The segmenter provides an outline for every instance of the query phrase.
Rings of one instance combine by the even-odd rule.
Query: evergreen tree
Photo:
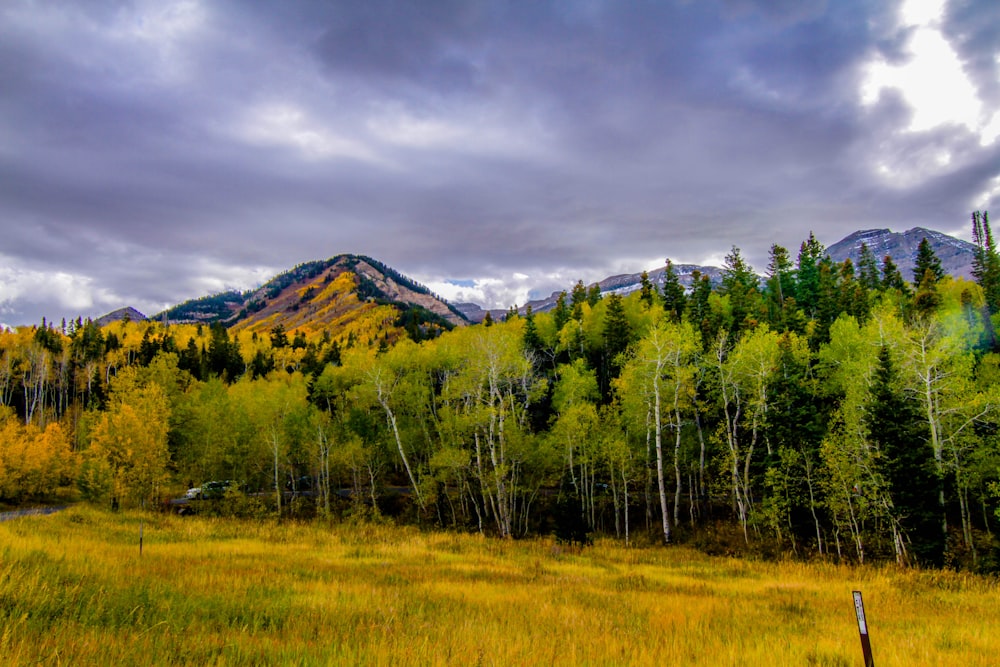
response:
[[[864,289],[870,292],[878,290],[881,286],[880,272],[877,258],[866,243],[861,244],[858,266],[858,278]]]
[[[525,350],[536,355],[541,351],[543,344],[537,329],[533,312],[532,307],[528,305],[525,312],[525,325],[523,337],[523,345]]]
[[[743,258],[739,249],[733,245],[731,253],[725,258],[720,289],[721,293],[729,296],[732,310],[733,334],[737,333],[747,327],[752,328],[757,324],[756,318],[760,296],[758,288],[759,279],[751,267]]]
[[[601,375],[599,379],[602,396],[607,397],[610,392],[611,380],[619,376],[621,367],[622,356],[627,350],[632,338],[632,331],[626,315],[622,297],[612,292],[609,296],[602,335],[603,341],[603,349]]]
[[[818,241],[811,231],[808,239],[801,244],[797,262],[796,283],[796,301],[807,313],[808,317],[814,317],[819,293],[819,263],[825,253],[825,248]]]
[[[840,314],[840,296],[838,288],[838,274],[835,264],[828,255],[824,255],[818,264],[817,279],[817,292],[815,304],[813,311],[816,325],[811,342],[815,349],[818,345],[829,341],[829,333],[830,327]]]
[[[972,275],[983,290],[986,302],[990,313],[994,314],[1000,310],[1000,255],[997,250],[989,224],[988,211],[975,211],[972,215],[973,230],[972,235],[976,250],[973,260]]]
[[[211,338],[207,354],[207,365],[210,372],[230,382],[235,382],[244,371],[244,365],[237,340],[231,341],[225,327],[220,323],[213,323],[210,330]]]
[[[924,237],[919,243],[913,271],[913,282],[915,287],[919,287],[926,279],[925,275],[929,270],[931,273],[931,280],[935,284],[941,280],[945,274],[940,260],[936,255],[929,241]]]
[[[867,292],[861,283],[856,277],[853,263],[849,257],[840,264],[838,284],[838,307],[839,311],[855,317],[859,322],[863,322],[868,316],[868,305]]]
[[[908,542],[913,555],[923,564],[942,565],[945,545],[939,502],[941,480],[936,471],[932,449],[928,441],[926,423],[922,421],[917,403],[907,397],[898,385],[897,374],[888,346],[881,346],[872,392],[872,402],[868,424],[872,440],[880,454],[881,470],[887,484],[892,506],[893,519],[898,525],[903,544],[898,545],[902,550]]]
[[[596,283],[591,285],[588,291],[587,302],[591,307],[596,306],[601,299],[602,295],[600,286]]]
[[[688,302],[688,316],[692,324],[701,332],[703,345],[710,346],[714,340],[716,332],[711,329],[709,300],[713,290],[709,276],[695,269],[692,274],[692,290]]]
[[[185,349],[180,352],[178,360],[178,368],[187,371],[197,380],[204,380],[203,365],[201,354],[193,337],[189,338]]]
[[[684,288],[681,284],[678,276],[670,259],[667,259],[664,273],[663,294],[663,298],[664,308],[671,320],[678,323],[682,319],[686,306],[686,297]]]
[[[923,279],[919,283],[913,301],[913,309],[915,314],[919,317],[926,317],[932,315],[937,309],[941,303],[941,299],[936,286],[938,280],[935,276],[933,269],[927,268],[924,273]]]
[[[271,348],[278,349],[288,346],[288,337],[282,324],[278,324],[270,330]]]
[[[787,301],[789,308],[793,306],[795,289],[793,267],[787,249],[774,243],[770,249],[770,258],[767,270],[766,295],[769,321],[779,329],[786,329],[784,313]]]
[[[648,272],[644,270],[640,276],[640,300],[648,306],[651,306],[653,302],[653,297],[654,289],[649,278]]]
[[[567,293],[563,290],[558,297],[553,313],[554,322],[557,331],[561,330],[570,319],[570,311],[567,302]]]
[[[883,260],[882,275],[882,289],[895,289],[904,294],[908,294],[908,288],[907,284],[904,280],[900,271],[892,259],[890,255],[886,255]]]
[[[578,321],[582,321],[583,315],[583,304],[587,302],[587,291],[582,280],[578,280],[571,293],[571,316]]]

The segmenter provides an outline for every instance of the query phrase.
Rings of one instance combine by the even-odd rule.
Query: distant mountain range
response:
[[[424,286],[370,257],[344,254],[299,265],[276,276],[258,289],[242,292],[231,291],[187,301],[150,318],[171,323],[221,323],[228,327],[269,330],[279,324],[290,333],[302,327],[312,329],[345,326],[365,304],[391,305],[399,314],[399,321],[411,327],[444,328],[482,321],[487,313],[479,304],[469,303],[452,304],[437,296]],[[917,227],[901,233],[883,229],[857,231],[827,248],[827,254],[837,263],[849,258],[857,265],[863,243],[881,260],[887,255],[891,256],[906,279],[911,279],[917,248],[923,238],[927,238],[947,274],[970,279],[975,245],[933,230]],[[641,287],[641,273],[611,276],[597,283],[603,293],[629,294]],[[675,264],[674,269],[683,285],[690,287],[695,271],[707,276],[714,282],[722,277],[721,267]],[[547,298],[530,301],[518,307],[523,313],[529,305],[534,312],[544,312],[554,307],[561,291],[555,291]],[[98,324],[124,319],[138,321],[146,318],[133,308],[122,308],[99,319]],[[666,266],[647,271],[650,282],[661,288]],[[506,309],[489,310],[494,319],[503,319]],[[793,260],[799,249],[790,249]]]
[[[971,279],[971,271],[975,248],[973,244],[933,230],[916,227],[903,232],[893,232],[887,228],[857,231],[825,249],[831,259],[839,263],[850,258],[856,267],[860,258],[862,244],[866,244],[880,262],[889,254],[906,280],[911,280],[918,246],[923,238],[927,238],[947,274]],[[640,289],[642,272],[612,276],[599,282],[602,293],[626,294]],[[695,270],[708,276],[714,283],[721,279],[722,271],[721,267],[686,264],[675,264],[674,269],[684,287],[690,287]],[[519,308],[522,313],[529,305],[533,312],[543,312],[554,308],[560,293],[556,291],[546,298],[530,301]],[[479,322],[484,318],[487,311],[472,303],[454,304],[470,321]],[[666,266],[647,271],[650,282],[661,289]],[[490,310],[493,319],[506,315],[507,310]],[[798,254],[798,248],[788,248],[794,262]],[[755,267],[759,273],[764,274],[764,267]]]
[[[906,280],[913,280],[912,272],[918,247],[923,238],[927,238],[936,255],[940,260],[945,273],[955,277],[972,278],[972,263],[975,253],[975,248],[973,244],[936,231],[918,227],[899,233],[887,229],[878,229],[858,231],[827,248],[827,252],[833,261],[842,262],[849,257],[856,266],[860,256],[862,244],[866,244],[880,262],[887,255],[891,256]]]

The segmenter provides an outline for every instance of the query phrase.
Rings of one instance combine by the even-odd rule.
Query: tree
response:
[[[570,319],[570,310],[566,301],[567,297],[567,293],[564,291],[559,294],[553,313],[556,331],[560,331]]]
[[[878,290],[881,286],[880,271],[878,261],[875,255],[866,243],[861,244],[858,266],[858,278],[862,285],[869,293]]]
[[[596,306],[599,301],[601,300],[602,296],[600,285],[596,283],[593,283],[588,290],[587,303],[592,307]]]
[[[725,258],[720,289],[721,294],[729,297],[732,316],[732,333],[736,335],[745,328],[753,328],[757,322],[759,298],[759,292],[758,288],[759,280],[752,268],[743,258],[739,249],[733,245],[732,251]]]
[[[622,297],[613,292],[608,298],[602,334],[603,341],[602,376],[601,390],[606,394],[610,386],[611,380],[619,374],[622,362],[622,356],[632,341],[632,330],[626,315]]]
[[[675,477],[673,525],[679,521],[681,483],[680,462],[681,430],[684,423],[684,414],[692,409],[694,398],[695,374],[694,365],[701,344],[693,327],[689,322],[679,323],[663,320],[654,325],[640,341],[635,357],[629,363],[629,370],[618,383],[619,394],[640,390],[647,403],[647,432],[652,434],[656,468],[656,481],[659,499],[663,543],[670,543],[672,539],[672,526],[665,474],[664,425],[674,432],[673,464]]]
[[[900,271],[890,255],[886,255],[883,259],[882,276],[882,289],[887,290],[895,289],[904,295],[908,294],[908,287],[906,283],[903,279]]]
[[[648,306],[651,306],[653,302],[654,289],[649,277],[648,272],[644,270],[640,276],[640,300]]]
[[[454,331],[444,343],[446,348],[443,352],[455,360],[444,387],[439,415],[448,434],[446,444],[469,451],[473,475],[479,491],[475,509],[480,519],[492,518],[499,535],[504,538],[512,538],[526,509],[520,492],[529,471],[524,464],[538,451],[526,429],[530,406],[545,390],[545,384],[535,377],[531,360],[524,354],[520,321],[486,328],[470,328]]]
[[[909,561],[907,544],[911,544],[918,561],[939,566],[943,561],[945,537],[941,527],[941,516],[937,498],[941,489],[941,478],[935,468],[927,433],[921,425],[917,405],[900,390],[889,347],[883,345],[879,351],[879,362],[872,391],[873,398],[869,422],[872,440],[881,452],[881,466],[892,502],[892,513],[894,540],[898,563],[903,564]]]
[[[721,334],[716,342],[712,364],[718,382],[723,414],[725,443],[727,450],[726,462],[738,519],[743,530],[745,540],[749,542],[748,526],[755,502],[751,480],[751,466],[765,432],[766,420],[769,404],[769,387],[780,357],[779,337],[764,324],[748,333],[730,350],[727,338]],[[768,443],[768,454],[772,453]]]
[[[55,492],[60,485],[72,477],[75,466],[75,458],[70,449],[68,439],[62,426],[57,422],[49,423],[43,430],[32,424],[23,425],[10,408],[0,408],[0,498],[15,502],[40,499]]]
[[[566,462],[574,497],[579,501],[576,508],[577,516],[583,518],[590,529],[594,528],[596,477],[599,462],[599,450],[597,446],[598,415],[596,405],[599,395],[595,372],[586,366],[584,360],[578,359],[570,364],[561,365],[558,369],[559,378],[555,385],[553,393],[553,407],[556,412],[556,420],[551,429],[552,434],[562,442]]]
[[[923,237],[918,246],[913,273],[913,285],[918,288],[925,280],[929,280],[932,285],[940,281],[945,275],[941,262],[934,252],[933,248],[927,238]],[[931,274],[929,278],[925,275],[928,271]]]
[[[582,320],[583,314],[583,304],[587,303],[587,291],[582,280],[578,280],[572,289],[570,306],[572,318],[578,321]]]
[[[988,211],[973,211],[972,216],[972,236],[976,249],[973,259],[972,273],[975,280],[983,290],[984,302],[982,313],[987,343],[991,349],[997,349],[997,340],[990,315],[1000,312],[1000,257],[989,224]]]
[[[820,288],[819,281],[819,264],[826,251],[820,242],[815,238],[814,234],[810,232],[807,240],[801,244],[797,260],[796,281],[796,301],[802,308],[806,310],[809,317],[815,317],[815,309],[817,305]]]
[[[769,321],[780,328],[784,328],[785,318],[786,300],[793,305],[795,288],[793,267],[787,249],[774,243],[770,250],[770,258],[767,270],[768,279],[766,285],[766,292]]]
[[[663,278],[663,290],[662,288],[664,309],[667,313],[669,318],[676,322],[680,321],[684,315],[686,304],[685,291],[674,268],[672,261],[668,258],[666,261],[666,266]]]
[[[84,456],[106,467],[110,471],[112,503],[129,502],[134,504],[153,503],[158,500],[162,485],[166,482],[169,457],[167,438],[169,423],[169,406],[163,390],[155,383],[141,384],[133,370],[129,369],[116,377],[112,389],[111,404],[107,412],[102,412],[93,431],[90,447]]]

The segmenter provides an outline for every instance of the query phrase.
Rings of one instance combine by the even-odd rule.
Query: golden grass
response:
[[[631,549],[607,540],[581,552],[561,547],[546,539],[504,542],[479,537],[382,526],[279,524],[135,514],[111,515],[80,507],[53,516],[24,518],[0,525],[0,652],[6,664],[415,665],[862,665],[851,590],[863,590],[877,665],[990,665],[1000,653],[1000,621],[996,581],[965,574],[794,563],[763,563],[708,557],[684,548]],[[144,554],[137,553],[140,520],[144,526]]]

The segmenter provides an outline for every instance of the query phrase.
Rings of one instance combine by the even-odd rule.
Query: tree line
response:
[[[596,533],[631,541],[690,542],[709,548],[997,570],[1000,553],[995,533],[1000,507],[1000,360],[994,330],[1000,299],[1000,264],[986,213],[973,213],[974,281],[946,276],[928,241],[920,245],[913,274],[905,279],[891,257],[877,258],[865,247],[858,263],[832,261],[812,234],[793,255],[774,244],[763,280],[733,247],[717,284],[699,274],[686,290],[669,261],[660,287],[644,276],[639,290],[623,296],[578,284],[547,313],[510,311],[505,320],[451,330],[431,340],[412,341],[385,314],[346,334],[245,330],[148,322],[49,324],[0,334],[0,399],[6,411],[0,436],[0,496],[11,502],[30,500],[72,482],[87,499],[122,504],[155,503],[187,486],[214,479],[239,480],[255,506],[272,513],[337,516],[390,513],[402,520],[510,537],[553,532],[563,539],[584,540]]]

